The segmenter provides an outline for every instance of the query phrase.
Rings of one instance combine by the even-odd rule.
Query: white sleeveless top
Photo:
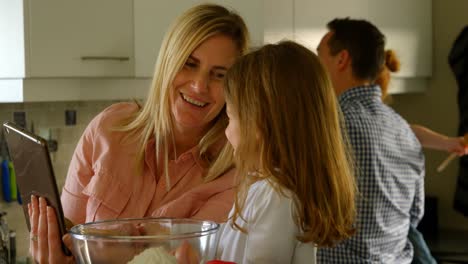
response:
[[[274,263],[283,264],[287,263],[302,264],[316,264],[316,247],[311,243],[303,243],[297,240],[298,228],[295,224],[292,216],[293,208],[293,202],[291,198],[286,197],[275,191],[268,181],[264,180],[255,183],[250,187],[242,215],[247,221],[247,223],[241,219],[237,219],[237,223],[248,231],[248,235],[237,230],[233,229],[229,221],[220,227],[217,255],[216,259],[235,262],[239,264],[253,263],[258,264],[266,263],[270,264]],[[230,216],[234,213],[231,209]]]

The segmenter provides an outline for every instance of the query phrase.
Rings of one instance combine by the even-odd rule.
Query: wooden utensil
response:
[[[452,153],[438,166],[437,171],[438,172],[440,172],[445,169],[448,165],[457,155],[456,153]],[[463,138],[465,146],[466,145],[468,144],[468,133],[465,133]]]

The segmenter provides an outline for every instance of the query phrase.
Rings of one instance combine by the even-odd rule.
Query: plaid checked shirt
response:
[[[381,101],[381,91],[379,86],[354,87],[344,92],[338,99],[344,116],[347,132],[355,155],[357,170],[356,177],[360,195],[357,201],[357,233],[348,240],[331,249],[318,249],[318,263],[393,263],[400,264],[412,262],[413,248],[407,237],[410,225],[416,226],[424,214],[424,158],[421,146],[408,124],[404,119]]]

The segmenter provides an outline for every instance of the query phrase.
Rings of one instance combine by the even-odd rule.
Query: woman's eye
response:
[[[213,76],[214,78],[220,80],[224,79],[225,75],[225,73],[215,72],[214,71]]]
[[[195,62],[191,62],[187,61],[185,64],[185,66],[189,68],[193,68],[197,67],[197,64]]]

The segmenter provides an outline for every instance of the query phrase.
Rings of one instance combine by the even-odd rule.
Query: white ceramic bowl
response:
[[[70,231],[72,237],[74,254],[78,263],[150,263],[173,263],[176,258],[178,263],[189,263],[196,259],[196,263],[204,263],[214,258],[216,251],[218,224],[210,221],[202,221],[187,219],[153,218],[141,218],[139,219],[122,219],[94,222],[74,226]]]

